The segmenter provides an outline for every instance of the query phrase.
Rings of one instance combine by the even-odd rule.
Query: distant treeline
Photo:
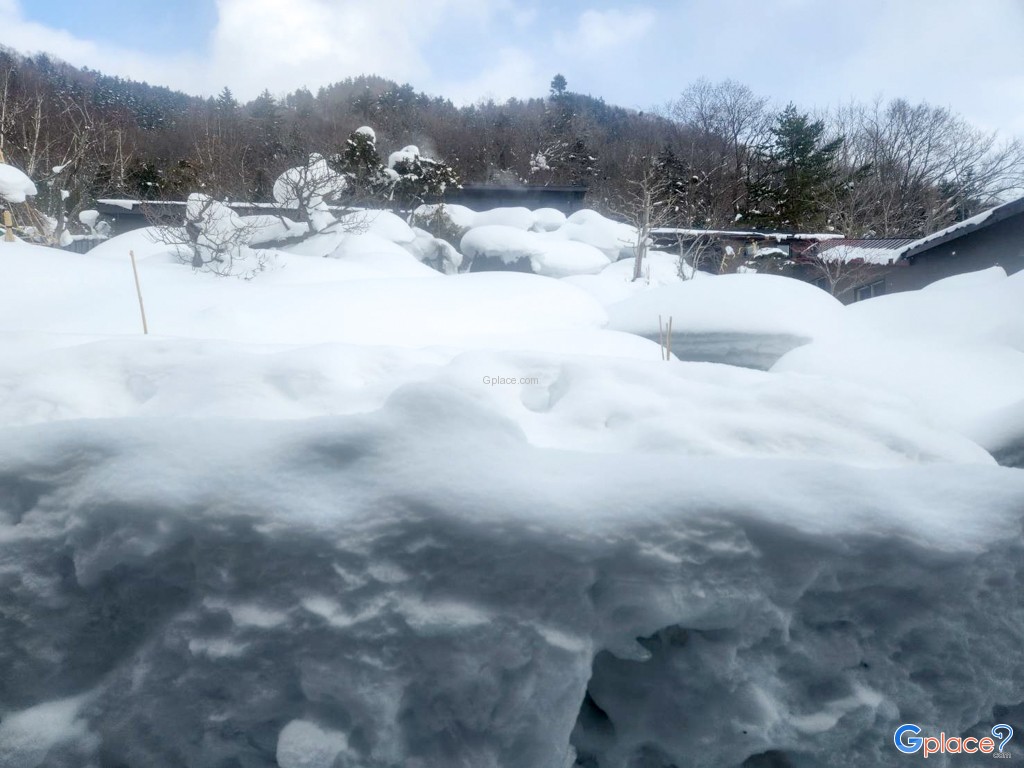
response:
[[[268,92],[241,104],[226,87],[217,98],[201,98],[68,65],[45,55],[27,57],[0,48],[0,151],[37,181],[40,207],[52,215],[60,208],[71,215],[101,197],[180,199],[197,190],[222,199],[270,200],[274,181],[283,170],[305,163],[312,152],[340,162],[352,131],[365,124],[375,129],[381,156],[411,143],[451,166],[463,182],[587,185],[589,206],[610,211],[637,200],[636,181],[657,177],[653,204],[671,209],[667,220],[680,226],[842,231],[852,236],[918,235],[968,216],[1024,186],[1024,145],[981,132],[947,109],[900,100],[855,105],[811,115],[791,105],[782,110],[735,81],[682,83],[679,99],[650,113],[624,109],[570,90],[564,78],[556,75],[546,96],[456,107],[452,102],[376,76],[350,78],[312,92],[302,88],[279,99]]]

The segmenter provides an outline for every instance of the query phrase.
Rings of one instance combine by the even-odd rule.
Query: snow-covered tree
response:
[[[315,153],[310,155],[306,165],[290,168],[280,175],[274,184],[273,191],[275,201],[283,207],[297,209],[301,219],[308,222],[312,233],[318,232],[336,221],[328,206],[328,202],[334,202],[345,190],[347,186],[346,178],[329,166],[324,157]]]
[[[184,226],[154,226],[155,237],[165,243],[176,246],[180,260],[191,265],[195,270],[209,272],[223,276],[239,276],[247,279],[264,270],[269,265],[266,253],[248,247],[255,233],[255,227],[243,220],[231,208],[207,195],[197,193],[189,196],[186,207]]]
[[[418,147],[411,145],[389,155],[388,168],[394,181],[393,200],[400,206],[411,209],[431,198],[442,198],[449,187],[459,187],[460,182],[455,170],[444,162],[423,156]]]

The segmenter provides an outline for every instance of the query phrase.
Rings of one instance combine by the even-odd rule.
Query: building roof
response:
[[[824,242],[816,248],[813,254],[824,261],[848,263],[859,261],[866,264],[885,265],[894,263],[900,259],[905,248],[915,241],[911,238],[887,239],[841,239]]]
[[[1007,218],[1024,213],[1024,196],[983,212],[977,215],[914,241],[905,246],[901,251],[900,257],[904,259],[916,256],[938,246],[949,242],[989,226]]]
[[[652,228],[651,234],[657,236],[669,236],[694,237],[710,236],[737,239],[788,241],[818,241],[842,239],[844,235],[836,233],[792,233],[750,230],[729,230],[663,227],[665,228]]]

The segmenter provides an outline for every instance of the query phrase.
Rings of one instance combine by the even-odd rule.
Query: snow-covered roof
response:
[[[977,215],[916,240],[907,245],[900,254],[901,258],[906,258],[917,255],[932,248],[963,236],[978,229],[989,226],[1008,217],[1024,213],[1024,197],[1012,201],[982,212]]]
[[[840,233],[800,233],[768,232],[753,230],[731,230],[665,227],[651,229],[652,235],[673,235],[685,237],[695,237],[708,236],[741,239],[768,240],[782,241],[787,240],[797,240],[818,241],[838,239],[843,239],[844,235]]]
[[[815,255],[824,261],[850,263],[859,261],[866,264],[883,265],[894,263],[899,259],[905,247],[914,241],[910,239],[844,239],[827,242],[817,248]]]

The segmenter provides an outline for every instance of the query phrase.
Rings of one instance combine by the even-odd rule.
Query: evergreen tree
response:
[[[836,177],[836,157],[844,142],[842,136],[826,142],[824,122],[812,121],[807,114],[801,114],[792,103],[777,116],[775,124],[771,129],[771,144],[761,157],[762,173],[750,183],[747,220],[756,225],[795,230],[822,228],[827,224],[823,204],[826,191]]]

